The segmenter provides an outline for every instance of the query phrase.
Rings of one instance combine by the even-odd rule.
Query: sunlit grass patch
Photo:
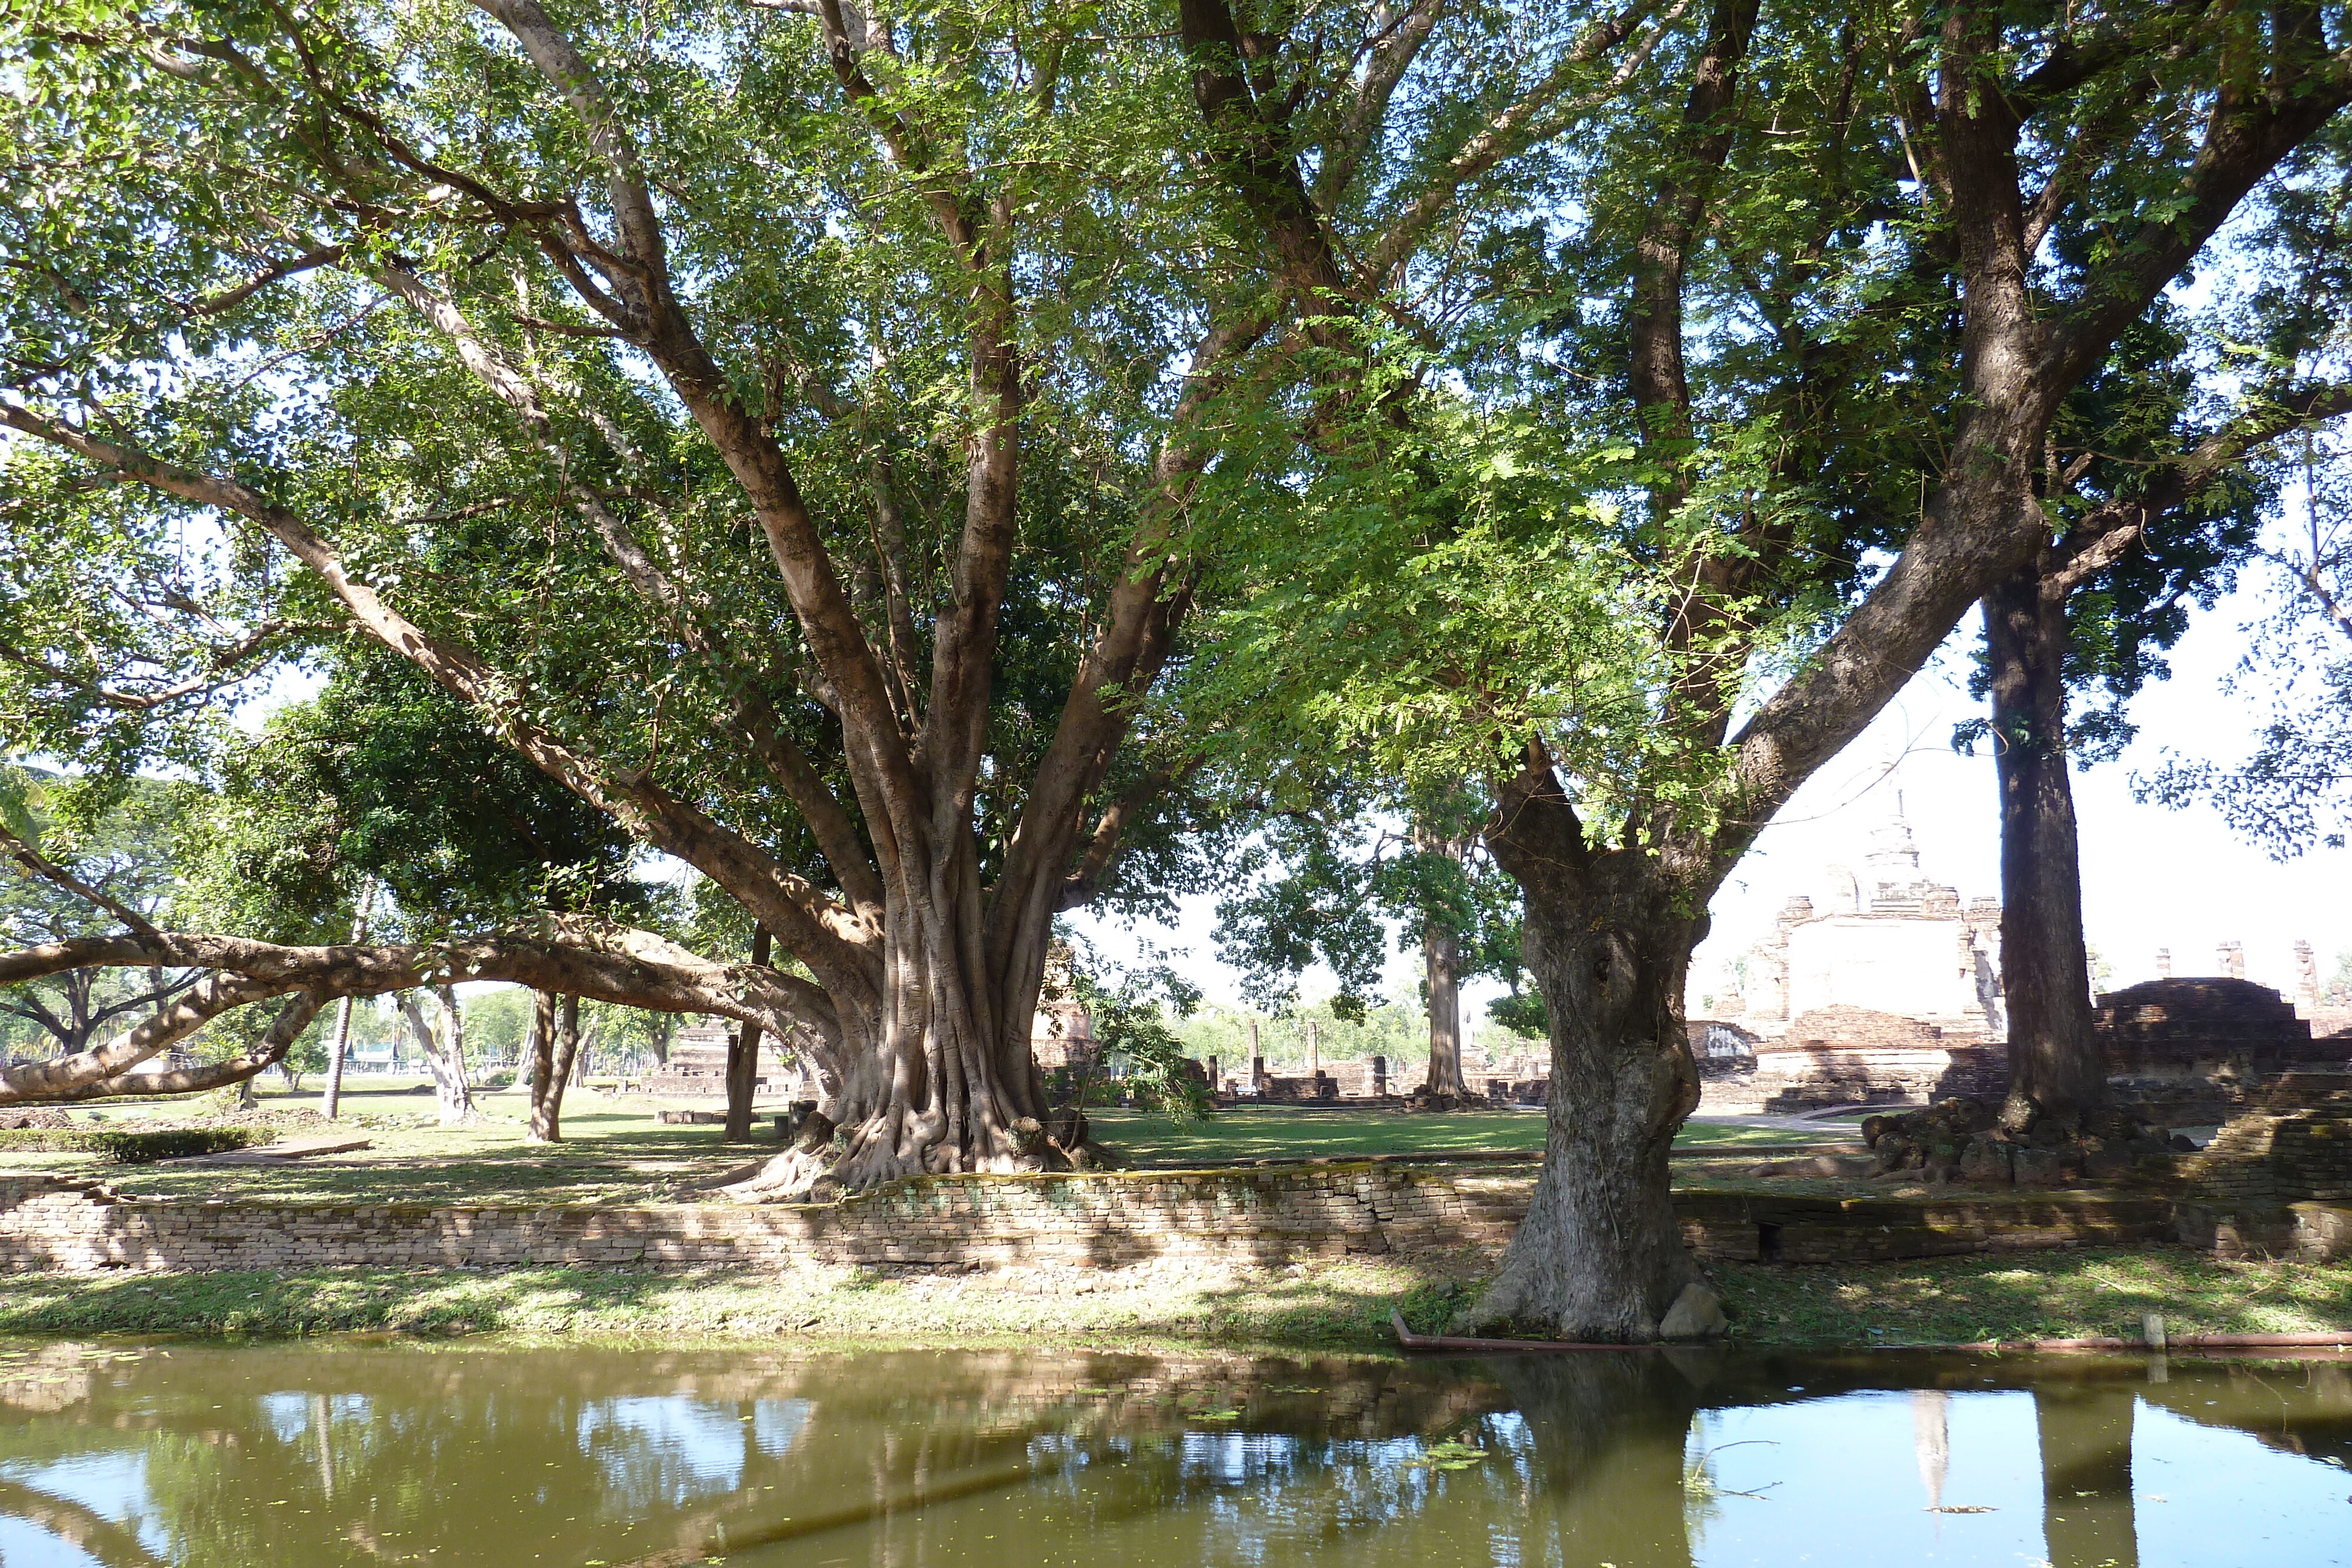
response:
[[[2352,1331],[2352,1266],[2273,1262],[2234,1263],[2176,1247],[2138,1249],[2057,1250],[2024,1258],[1970,1258],[1846,1266],[1716,1265],[1715,1273],[1742,1339],[1786,1343],[1923,1343],[2137,1334],[2145,1313],[2160,1313],[2171,1333]]]

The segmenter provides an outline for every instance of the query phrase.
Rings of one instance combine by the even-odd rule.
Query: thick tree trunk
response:
[[[565,994],[558,1001],[552,1057],[545,1076],[534,1080],[531,1141],[561,1142],[561,1115],[563,1098],[581,1052],[580,1000],[576,995]]]
[[[1432,924],[1424,926],[1423,941],[1428,995],[1429,1061],[1425,1089],[1429,1094],[1463,1095],[1468,1093],[1462,1069],[1459,988],[1460,937]]]
[[[730,1039],[726,1078],[727,1107],[723,1142],[747,1142],[751,1139],[758,1060],[762,1033],[757,1021],[745,1021]],[[772,938],[764,924],[755,925],[751,955],[752,964],[765,966],[772,960]]]
[[[1638,852],[1593,856],[1588,874],[1570,883],[1498,843],[1496,852],[1524,888],[1524,955],[1549,1007],[1551,1060],[1546,1153],[1530,1206],[1495,1280],[1463,1321],[1476,1328],[1597,1343],[1641,1343],[1658,1339],[1670,1309],[1703,1277],[1681,1234],[1669,1197],[1668,1155],[1676,1132],[1698,1102],[1699,1080],[1682,1019],[1682,991],[1690,953],[1703,928],[1661,884],[1654,864]]]
[[[562,1016],[568,1009],[576,1021],[576,998],[558,998],[553,993],[535,992],[535,1014],[530,1081],[530,1114],[526,1140],[534,1143],[558,1141],[562,1082],[570,1065],[568,1052],[559,1047],[558,1036],[565,1031]]]
[[[982,927],[969,852],[958,874],[932,897],[901,909],[895,888],[885,928],[887,984],[878,1015],[836,1012],[837,1039],[803,1040],[834,1093],[820,1108],[839,1130],[835,1142],[822,1149],[793,1148],[772,1161],[761,1176],[732,1190],[737,1197],[751,1201],[859,1188],[912,1175],[1046,1169],[1063,1161],[1046,1139],[1045,1086],[1031,1049],[1030,1028],[1042,979],[1051,909],[991,944]]]
[[[2063,599],[2044,595],[2038,564],[2006,580],[1983,600],[1991,689],[1991,727],[2000,801],[2002,891],[2001,963],[2011,1074],[2003,1122],[2021,1129],[2037,1114],[2074,1120],[2105,1102],[2104,1057],[2094,1028],[2083,914],[2078,842],[2065,741],[2065,662],[2069,635]]]

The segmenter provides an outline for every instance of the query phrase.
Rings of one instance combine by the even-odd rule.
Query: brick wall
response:
[[[2006,1048],[1999,1045],[1955,1044],[1926,1047],[1775,1046],[1757,1051],[1753,1067],[1704,1080],[1699,1111],[1708,1113],[1789,1113],[1843,1104],[1920,1104],[1955,1096],[1999,1095],[2006,1090],[2008,1071]]]
[[[1237,1263],[1470,1246],[1498,1251],[1527,1208],[1532,1173],[1381,1164],[1205,1172],[920,1178],[827,1206],[486,1207],[125,1199],[91,1182],[48,1176],[0,1177],[0,1270],[188,1270],[541,1264],[777,1267],[799,1260],[853,1265],[1109,1267],[1154,1260]],[[1703,1257],[1822,1261],[1924,1256],[2152,1237],[2170,1228],[2162,1201],[2075,1196],[1931,1203],[1684,1193],[1675,1199],[1686,1235]]]
[[[2226,1258],[2285,1255],[2316,1262],[2352,1257],[2352,1103],[2340,1087],[2324,1096],[2329,1103],[2295,1110],[2256,1110],[2239,1115],[2224,1125],[2193,1160],[2182,1161],[2178,1181],[2183,1197],[2178,1224],[2179,1238]]]

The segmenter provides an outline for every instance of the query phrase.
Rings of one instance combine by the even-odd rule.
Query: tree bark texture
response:
[[[534,1080],[530,1141],[561,1142],[561,1115],[563,1099],[582,1048],[578,996],[566,994],[557,1001],[553,1049],[546,1074]]]
[[[1465,1095],[1468,1092],[1463,1071],[1459,988],[1460,938],[1454,933],[1432,924],[1424,925],[1423,942],[1428,995],[1429,1064],[1424,1086],[1430,1094]]]
[[[730,1039],[726,1077],[727,1108],[722,1141],[732,1143],[751,1141],[761,1030],[757,1020],[746,1020]],[[763,924],[754,927],[751,955],[752,964],[765,967],[771,961],[773,939]]]
[[[2021,1131],[2039,1114],[2074,1120],[2105,1103],[2104,1055],[2095,1030],[2083,913],[2079,852],[2065,733],[2067,705],[2065,661],[2070,637],[2063,597],[2043,591],[2044,575],[2037,562],[2005,580],[1982,601],[1990,680],[1990,726],[2000,797],[2002,889],[2001,968],[2006,1000],[2011,1079],[2003,1122]]]
[[[558,1134],[558,1112],[561,1097],[561,1082],[558,1071],[561,1003],[554,994],[541,990],[534,995],[535,1011],[529,1079],[530,1105],[527,1141],[534,1143],[556,1141]]]
[[[428,1020],[415,992],[404,993],[400,1000],[401,1013],[425,1063],[435,1089],[438,1125],[466,1125],[477,1117],[465,1076],[462,1057],[462,1027],[453,988],[444,985],[434,988],[439,1010],[439,1027]]]
[[[1493,1282],[1462,1320],[1469,1327],[1602,1343],[1649,1343],[1685,1289],[1703,1280],[1671,1208],[1668,1155],[1677,1129],[1698,1103],[1699,1080],[1681,1011],[1690,953],[1705,925],[1666,868],[1641,852],[1591,850],[1548,764],[1528,769],[1505,791],[1487,841],[1498,862],[1524,889],[1522,953],[1549,1009],[1551,1060],[1545,1155],[1529,1208]]]

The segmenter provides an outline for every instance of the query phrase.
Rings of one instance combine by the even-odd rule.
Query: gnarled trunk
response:
[[[1991,725],[2000,801],[2002,891],[2001,968],[2007,1007],[2011,1082],[2003,1120],[2021,1129],[2037,1113],[2072,1119],[2105,1102],[2104,1054],[2093,1026],[2087,953],[2083,924],[2079,853],[2065,737],[2066,697],[2064,663],[2069,636],[2063,596],[2045,595],[2038,562],[2006,580],[1982,601],[1990,672]]]
[[[441,1023],[437,1030],[428,1022],[414,992],[404,993],[399,1001],[402,1014],[425,1059],[435,1087],[438,1125],[465,1125],[478,1119],[464,1072],[462,1018],[453,988],[446,985],[436,988]]]
[[[1465,1318],[1471,1326],[1597,1343],[1644,1343],[1660,1337],[1662,1322],[1688,1288],[1703,1281],[1672,1210],[1667,1158],[1676,1132],[1698,1102],[1699,1080],[1682,1020],[1681,991],[1701,925],[1678,907],[1652,864],[1636,852],[1595,855],[1581,876],[1548,875],[1517,844],[1495,850],[1525,890],[1523,954],[1549,1009],[1551,1061],[1545,1155],[1531,1204],[1495,1280]]]
[[[819,1107],[838,1131],[828,1146],[789,1150],[733,1195],[750,1200],[861,1187],[913,1175],[1044,1169],[1061,1161],[1045,1135],[1045,1091],[1031,1049],[1031,1026],[1042,981],[1053,906],[1041,902],[1028,918],[983,923],[969,848],[938,896],[902,903],[895,887],[884,930],[885,976],[878,1009],[836,1011],[830,1037],[806,1030],[802,1044],[832,1090]]]

